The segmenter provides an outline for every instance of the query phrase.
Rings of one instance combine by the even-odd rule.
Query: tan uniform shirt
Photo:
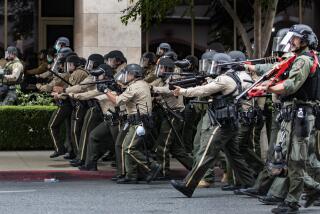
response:
[[[6,59],[2,58],[0,60],[0,68],[4,68],[4,67],[8,61]]]
[[[88,83],[93,82],[95,81],[93,76],[90,75],[86,77],[81,83],[67,88],[66,91],[66,93],[81,93],[92,90],[96,89],[96,85],[95,84],[89,85],[91,84],[85,85],[80,85],[80,84],[84,84]]]
[[[116,104],[117,106],[126,105],[126,109],[128,114],[130,115],[138,113],[137,112],[137,105],[140,111],[140,114],[147,114],[151,112],[152,108],[152,102],[150,89],[148,84],[143,80],[137,79],[139,80],[135,80],[131,81],[125,91],[120,95],[116,97]]]
[[[97,101],[98,100],[100,106],[104,115],[108,114],[112,114],[107,110],[112,110],[110,111],[115,112],[115,104],[112,103],[108,98],[106,94],[104,94],[94,97]]]
[[[104,94],[100,92],[95,89],[93,90],[92,90],[81,93],[74,94],[73,98],[80,100],[89,100],[94,98],[96,98],[94,97]]]
[[[144,80],[148,83],[152,83],[153,81],[157,79],[157,77],[155,73],[156,66],[151,66],[145,70]]]
[[[12,61],[7,62],[7,63],[4,68],[6,71],[8,68],[10,74],[4,75],[4,82],[9,83],[13,83],[17,82],[23,73],[23,69],[24,69],[23,65],[20,60],[17,57]]]
[[[182,110],[185,108],[182,95],[177,97],[174,96],[172,92],[169,88],[169,79],[167,79],[164,83],[162,80],[162,84],[159,84],[159,86],[153,87],[153,92],[158,93],[161,97],[160,103],[161,102],[165,104],[162,106],[166,107],[167,104],[169,108],[173,110]]]
[[[88,75],[87,71],[77,68],[79,69],[74,70],[70,76],[69,81],[72,85],[76,85],[82,82],[84,79],[88,77]]]
[[[47,84],[40,85],[38,88],[41,92],[52,92],[54,86],[59,86],[65,88],[68,86],[68,85],[59,78],[55,76],[54,76],[52,81],[51,81]],[[68,81],[70,76],[70,74],[68,73],[60,73],[59,75],[64,79]]]
[[[180,90],[181,94],[186,97],[205,97],[216,94],[216,93],[220,92],[224,95],[231,94],[229,93],[233,92],[236,87],[237,86],[235,81],[230,77],[226,75],[222,74],[214,79],[214,80],[206,85],[189,88],[186,89],[182,88]]]
[[[48,68],[48,63],[45,61],[41,61],[40,65],[37,68],[28,70],[27,69],[26,74],[31,75],[37,75],[42,74],[46,72]]]

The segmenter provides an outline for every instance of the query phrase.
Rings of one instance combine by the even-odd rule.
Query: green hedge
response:
[[[48,127],[48,123],[51,115],[56,108],[55,106],[0,106],[0,150],[47,150],[53,148],[53,144],[50,138]]]

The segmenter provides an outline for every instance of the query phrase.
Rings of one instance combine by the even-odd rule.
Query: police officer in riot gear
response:
[[[110,102],[105,94],[103,94],[96,97],[100,102],[100,104],[104,117],[104,121],[97,126],[91,131],[88,139],[86,152],[86,156],[85,160],[79,160],[81,161],[85,161],[84,165],[79,167],[80,170],[89,170],[87,171],[97,170],[97,161],[102,157],[105,152],[110,151],[114,151],[115,142],[119,132],[121,120],[120,115],[120,108],[115,108],[114,104]],[[113,76],[112,69],[109,65],[105,64],[101,64],[95,72],[99,75],[99,72],[104,72],[98,77],[98,81],[103,80],[109,80],[111,83],[105,83],[98,84],[97,88],[100,92],[104,92],[105,88],[109,88],[113,89],[115,83],[111,82],[115,81]]]
[[[65,93],[66,90],[65,87],[59,86],[54,86],[52,90],[53,92],[54,99],[57,101],[59,109],[55,111],[51,118],[49,122],[49,128],[51,136],[55,146],[55,152],[49,156],[50,158],[54,158],[59,156],[65,154],[65,148],[61,140],[60,133],[61,126],[65,120],[69,121],[68,126],[71,126],[70,123],[71,120],[72,106],[68,98]],[[87,72],[83,70],[78,68],[80,66],[81,62],[79,57],[75,55],[71,55],[68,52],[69,56],[66,59],[65,67],[66,73],[68,73],[70,77],[66,81],[70,84],[69,87],[78,84],[84,80],[88,76]],[[68,151],[70,155],[76,151],[77,146],[75,142],[71,142],[72,146],[72,151]],[[63,54],[58,58],[59,61],[63,60]],[[63,53],[66,53],[68,51],[64,51]],[[67,129],[68,132],[71,129]],[[62,52],[63,49],[59,50]]]
[[[117,50],[112,50],[114,51],[111,51],[107,54],[104,57],[105,63],[112,67],[114,75],[121,71],[124,67],[126,67],[127,60],[121,51]]]
[[[23,65],[17,56],[18,55],[18,51],[16,47],[10,46],[9,46],[6,51],[5,53],[5,57],[8,62],[5,64],[4,68],[0,69],[0,106],[3,105],[12,105],[16,104],[17,97],[16,90],[16,85],[20,83],[21,83],[23,76]]]
[[[252,172],[248,168],[243,158],[240,154],[239,149],[234,143],[234,139],[237,128],[237,112],[236,107],[233,101],[234,96],[240,93],[242,89],[243,80],[232,71],[229,66],[218,66],[218,64],[231,62],[231,57],[225,54],[219,53],[214,55],[210,68],[206,69],[209,74],[218,75],[214,80],[206,85],[185,89],[178,87],[174,90],[174,95],[182,95],[188,97],[196,97],[200,96],[207,97],[212,97],[212,104],[209,105],[207,112],[203,119],[202,127],[202,131],[200,139],[200,148],[198,152],[199,156],[194,164],[192,169],[188,174],[183,181],[172,180],[171,183],[173,187],[188,197],[191,197],[198,184],[208,169],[218,157],[220,150],[224,151],[237,178],[242,185],[247,186],[251,186],[253,182]]]
[[[157,104],[160,105],[160,109],[161,122],[159,134],[156,141],[157,149],[156,147],[157,161],[161,165],[162,169],[162,175],[165,179],[169,177],[170,167],[170,154],[173,156],[183,165],[189,170],[192,168],[193,159],[186,153],[183,141],[180,133],[182,128],[183,122],[183,111],[185,107],[184,104],[183,97],[181,96],[175,97],[172,93],[169,88],[169,82],[171,78],[168,78],[168,73],[173,72],[175,66],[173,61],[169,58],[161,58],[157,67],[156,75],[162,79],[157,86],[152,86],[152,90],[154,94],[159,95],[154,98],[157,100]]]
[[[152,52],[145,52],[141,57],[140,62],[140,66],[143,68],[144,72],[144,80],[148,83],[149,83],[153,82],[156,78],[155,72],[156,66],[156,55]]]
[[[171,51],[171,47],[170,44],[166,43],[160,43],[160,44],[157,48],[156,54],[158,57],[162,57],[166,52]]]
[[[150,113],[152,108],[151,95],[149,86],[143,79],[143,70],[138,64],[128,64],[124,71],[124,81],[127,85],[126,90],[121,94],[117,96],[108,90],[106,92],[109,100],[118,106],[125,105],[127,110],[128,118],[127,123],[121,131],[117,140],[116,145],[122,145],[123,151],[116,157],[123,159],[117,162],[122,164],[116,166],[123,168],[117,171],[124,173],[119,176],[125,176],[117,180],[118,184],[137,183],[138,181],[138,164],[149,173],[145,181],[150,182],[154,179],[161,169],[160,165],[154,161],[146,157],[142,150],[146,132],[151,128]]]
[[[283,105],[280,111],[281,113],[281,128],[278,134],[277,143],[288,145],[289,150],[286,155],[288,170],[289,186],[289,190],[284,202],[276,208],[272,209],[273,213],[299,213],[299,200],[303,190],[304,184],[303,178],[308,154],[309,140],[314,139],[315,127],[315,117],[313,109],[320,99],[320,93],[317,87],[320,83],[320,73],[318,66],[315,66],[316,62],[315,58],[310,49],[309,45],[314,42],[314,33],[310,27],[302,24],[292,26],[282,40],[281,45],[285,48],[289,48],[290,51],[295,53],[294,60],[287,72],[281,77],[283,81],[275,85],[271,85],[267,82],[256,88],[256,89],[273,93],[280,95]],[[290,134],[282,135],[283,130],[287,130]],[[316,190],[314,194],[320,194],[320,190]]]
[[[57,54],[62,48],[66,47],[70,47],[70,42],[68,38],[66,37],[59,37],[56,41],[54,45],[54,49],[57,51]]]

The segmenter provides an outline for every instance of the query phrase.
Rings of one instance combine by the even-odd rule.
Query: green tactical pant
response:
[[[283,199],[285,199],[287,195],[289,186],[289,178],[287,177],[275,177],[275,178],[267,194],[268,195]]]
[[[16,90],[14,89],[10,89],[6,95],[3,99],[2,101],[0,98],[0,106],[4,106],[17,105],[17,97]]]
[[[280,130],[280,123],[276,121],[277,116],[279,112],[280,111],[274,110],[272,113],[271,131],[270,132],[268,153],[267,160],[271,160],[274,154],[274,146],[276,143],[278,131]]]
[[[161,125],[159,135],[156,141],[157,146],[156,153],[157,161],[162,167],[162,172],[163,176],[169,175],[170,167],[170,154],[180,162],[186,169],[191,170],[193,162],[193,160],[185,150],[185,146],[180,144],[183,142],[179,142],[175,133],[172,127],[173,126],[178,134],[181,134],[182,122],[175,118],[172,118],[169,123],[168,118],[162,118]],[[170,123],[173,125],[171,127]]]
[[[258,119],[257,123],[254,124],[251,137],[253,141],[252,146],[253,144],[253,150],[260,159],[261,157],[261,149],[260,140],[261,132],[264,126],[265,121],[264,117],[260,117],[262,118]]]
[[[79,149],[76,158],[80,160],[84,161],[86,160],[87,148],[87,144],[88,146],[90,132],[102,122],[103,122],[103,116],[101,110],[97,107],[92,107],[88,109],[84,118],[83,125],[81,131],[80,139],[79,144]]]
[[[197,125],[202,116],[202,114],[198,112],[189,104],[187,104],[184,113],[184,122],[182,130],[182,138],[184,143],[185,149],[188,153],[191,153],[193,150],[193,140],[197,131]]]
[[[234,125],[225,125],[221,127],[215,126],[211,126],[210,121],[208,115],[203,117],[203,121],[201,129],[201,133],[200,148],[197,154],[196,161],[192,169],[185,178],[184,181],[186,187],[193,191],[194,191],[197,186],[199,182],[207,171],[213,164],[219,156],[220,151],[224,151],[229,162],[231,166],[234,171],[235,175],[242,185],[251,186],[253,183],[252,171],[248,169],[248,167],[244,160],[239,151],[239,147],[235,143],[234,139],[237,131]]]
[[[253,149],[254,147],[253,142],[255,142],[254,138],[254,134],[255,129],[254,125],[247,125],[241,124],[238,130],[237,136],[235,140],[237,141],[239,145],[239,149],[249,167],[254,170],[255,174],[258,175],[263,168],[264,167],[264,163],[261,159]],[[252,136],[252,139],[251,137],[247,136]]]
[[[298,202],[303,191],[304,183],[304,172],[306,169],[306,162],[308,159],[308,144],[311,139],[315,137],[315,133],[314,126],[315,118],[312,114],[312,108],[307,114],[307,121],[310,127],[307,134],[307,137],[301,137],[297,136],[298,131],[297,131],[300,127],[296,127],[292,124],[293,122],[291,121],[287,123],[283,121],[281,124],[281,128],[283,128],[288,132],[288,136],[285,140],[285,144],[289,145],[288,150],[289,151],[288,155],[288,170],[289,188],[287,196],[285,200],[292,203],[298,203]],[[280,139],[281,131],[279,131],[278,134],[277,141],[281,140]]]
[[[271,174],[266,165],[261,172],[259,174],[255,182],[254,187],[256,189],[263,195],[267,194],[267,193],[271,186],[275,178],[275,176]],[[272,120],[270,138],[268,150],[268,154],[267,161],[271,161],[273,159],[274,153],[274,146],[276,143],[278,133],[280,129],[280,125],[276,120],[277,114],[278,116],[279,111],[274,111],[272,114]],[[287,145],[282,145],[283,149]]]
[[[138,178],[138,165],[142,167],[145,171],[150,172],[152,168],[156,166],[156,162],[146,157],[146,155],[142,152],[145,148],[144,144],[148,142],[143,142],[144,139],[138,136],[137,137],[136,130],[138,126],[139,125],[129,125],[128,130],[128,131],[125,136],[122,143],[124,152],[125,173],[127,178]]]
[[[79,145],[81,133],[81,131],[86,113],[88,109],[89,108],[85,105],[77,105],[73,107],[73,109],[71,117],[71,137],[72,147],[75,154],[78,154],[79,149]]]
[[[197,131],[193,141],[193,167],[195,167],[196,161],[198,158],[198,153],[200,149],[201,132],[202,128],[203,118],[205,116],[209,116],[207,115],[202,115],[202,116],[199,122],[198,123],[197,127]],[[212,166],[210,166],[205,174],[202,179],[206,181],[206,182],[213,183],[215,182],[214,165],[213,163]]]
[[[86,158],[85,162],[86,166],[90,167],[91,166],[96,165],[97,161],[109,150],[114,150],[115,142],[117,138],[120,128],[120,124],[113,124],[110,122],[104,121],[101,123],[96,127],[92,130],[89,136],[89,142],[88,142]]]
[[[66,126],[66,137],[68,142],[69,142],[70,134],[70,124],[71,118],[70,116],[72,112],[72,106],[68,103],[59,106],[57,110],[53,113],[49,121],[48,127],[49,129],[50,135],[54,144],[55,150],[57,152],[62,154],[66,152],[66,147],[70,147],[72,148],[72,146],[67,145],[65,147],[62,134],[61,131],[64,124],[65,122]],[[67,152],[71,152],[71,149],[67,149],[70,151]]]
[[[123,176],[126,174],[125,165],[125,160],[124,143],[124,139],[127,134],[129,130],[129,127],[126,127],[126,125],[120,127],[120,130],[115,142],[115,146],[116,162],[117,172],[117,176]]]

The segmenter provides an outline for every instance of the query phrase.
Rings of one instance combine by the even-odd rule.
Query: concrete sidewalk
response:
[[[54,159],[50,159],[49,156],[53,151],[5,151],[0,153],[0,181],[38,181],[43,180],[47,178],[55,178],[59,180],[92,180],[109,179],[115,175],[115,169],[111,167],[110,162],[99,162],[98,167],[99,171],[95,172],[81,171],[75,167],[71,167],[68,160],[64,160],[62,156]],[[177,161],[173,160],[171,163],[171,167],[175,177],[183,177],[187,173],[185,169]]]

